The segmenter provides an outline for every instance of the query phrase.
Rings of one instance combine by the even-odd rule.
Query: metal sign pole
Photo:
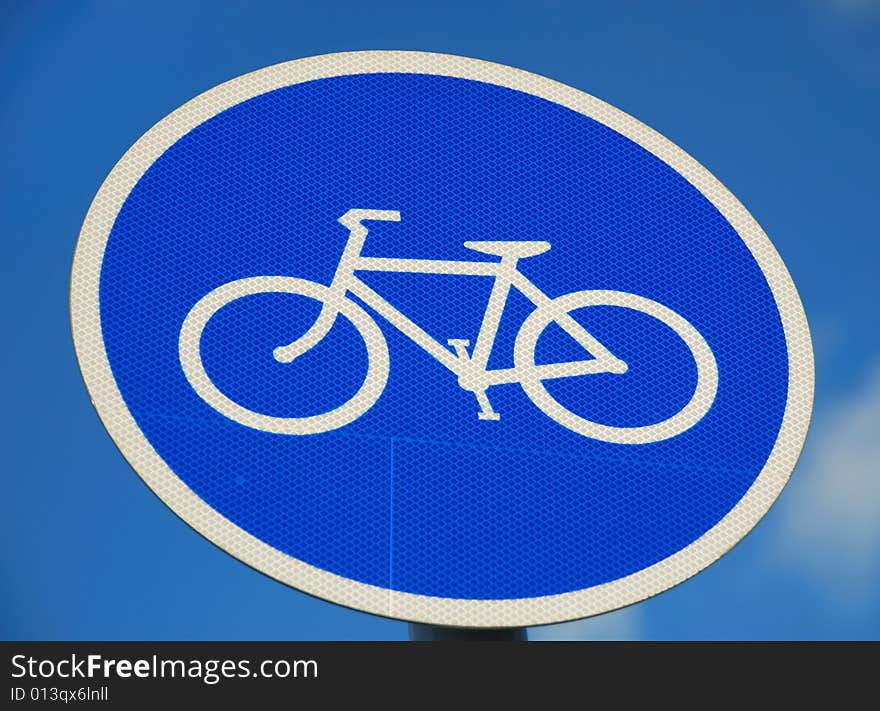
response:
[[[528,641],[527,628],[477,628],[447,627],[425,624],[409,623],[409,635],[410,641]]]

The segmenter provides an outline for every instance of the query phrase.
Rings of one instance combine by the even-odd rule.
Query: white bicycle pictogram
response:
[[[702,335],[683,317],[658,302],[628,292],[588,289],[550,298],[517,269],[519,259],[536,256],[551,248],[546,241],[468,241],[463,246],[478,252],[499,257],[499,261],[454,261],[401,258],[364,257],[361,253],[368,231],[363,221],[400,221],[399,211],[351,209],[338,219],[351,232],[330,286],[291,276],[256,276],[231,281],[209,292],[194,305],[183,322],[179,338],[179,356],[184,375],[197,394],[220,414],[244,426],[273,433],[297,435],[317,434],[340,428],[358,419],[377,402],[389,379],[390,357],[386,339],[375,319],[348,295],[354,295],[458,377],[459,386],[475,395],[481,420],[499,420],[500,416],[491,406],[487,392],[490,387],[518,383],[532,402],[555,423],[586,437],[618,444],[643,444],[671,438],[689,429],[705,415],[713,403],[719,382],[715,357]],[[216,387],[203,366],[200,347],[203,330],[210,319],[225,305],[247,296],[272,293],[294,294],[321,302],[320,314],[310,328],[293,342],[273,349],[274,359],[288,364],[314,347],[326,336],[340,315],[351,322],[365,343],[368,359],[365,378],[356,393],[341,405],[323,413],[299,417],[279,417],[252,411],[229,398]],[[543,381],[604,373],[623,374],[629,368],[573,318],[570,312],[590,306],[619,307],[647,314],[671,328],[688,348],[697,368],[696,388],[686,405],[668,419],[645,425],[622,427],[593,422],[567,409],[551,396]],[[469,352],[470,340],[452,338],[444,346],[357,277],[356,271],[478,276],[495,279],[474,347]],[[512,287],[522,293],[536,307],[523,322],[513,344],[513,368],[487,368],[504,310]],[[543,330],[554,322],[591,356],[582,360],[542,364],[535,363],[535,348]]]

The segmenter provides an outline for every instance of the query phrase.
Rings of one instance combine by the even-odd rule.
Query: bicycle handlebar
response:
[[[350,230],[354,230],[359,227],[364,227],[360,224],[365,220],[388,221],[400,221],[400,212],[391,210],[350,209],[337,220]]]

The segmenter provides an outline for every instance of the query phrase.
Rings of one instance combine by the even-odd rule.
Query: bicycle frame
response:
[[[320,315],[308,332],[291,344],[275,349],[275,358],[287,363],[316,345],[327,333],[337,318],[339,301],[351,293],[381,316],[457,376],[461,387],[476,394],[484,414],[491,419],[493,414],[484,391],[492,385],[522,382],[524,377],[543,379],[600,373],[624,373],[627,365],[615,357],[567,313],[555,307],[554,302],[517,269],[519,255],[503,254],[500,261],[452,261],[399,258],[366,257],[361,254],[368,230],[361,222],[365,220],[399,221],[399,213],[393,211],[351,210],[339,219],[351,232],[330,287],[333,296],[324,303]],[[494,282],[472,354],[467,353],[468,340],[451,339],[447,342],[454,350],[449,350],[357,277],[358,271],[491,277]],[[521,368],[488,369],[488,363],[511,287],[517,289],[538,309],[557,311],[552,319],[594,357],[584,360],[531,366],[529,374]]]

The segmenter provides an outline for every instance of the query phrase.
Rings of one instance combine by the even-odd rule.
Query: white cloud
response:
[[[598,616],[561,624],[530,628],[528,634],[530,641],[624,641],[637,640],[642,637],[642,622],[640,608],[636,605]]]
[[[880,0],[811,0],[807,4],[815,24],[818,28],[829,56],[857,76],[873,82],[880,79],[880,10]]]
[[[783,534],[776,539],[773,551],[778,563],[802,572],[826,592],[844,596],[852,602],[865,601],[876,597],[880,581],[880,360],[870,371],[862,386],[846,400],[816,417],[802,461],[781,500],[780,521]]]
[[[814,0],[815,4],[826,11],[834,15],[849,21],[865,19],[867,17],[876,16],[880,11],[880,0]]]

